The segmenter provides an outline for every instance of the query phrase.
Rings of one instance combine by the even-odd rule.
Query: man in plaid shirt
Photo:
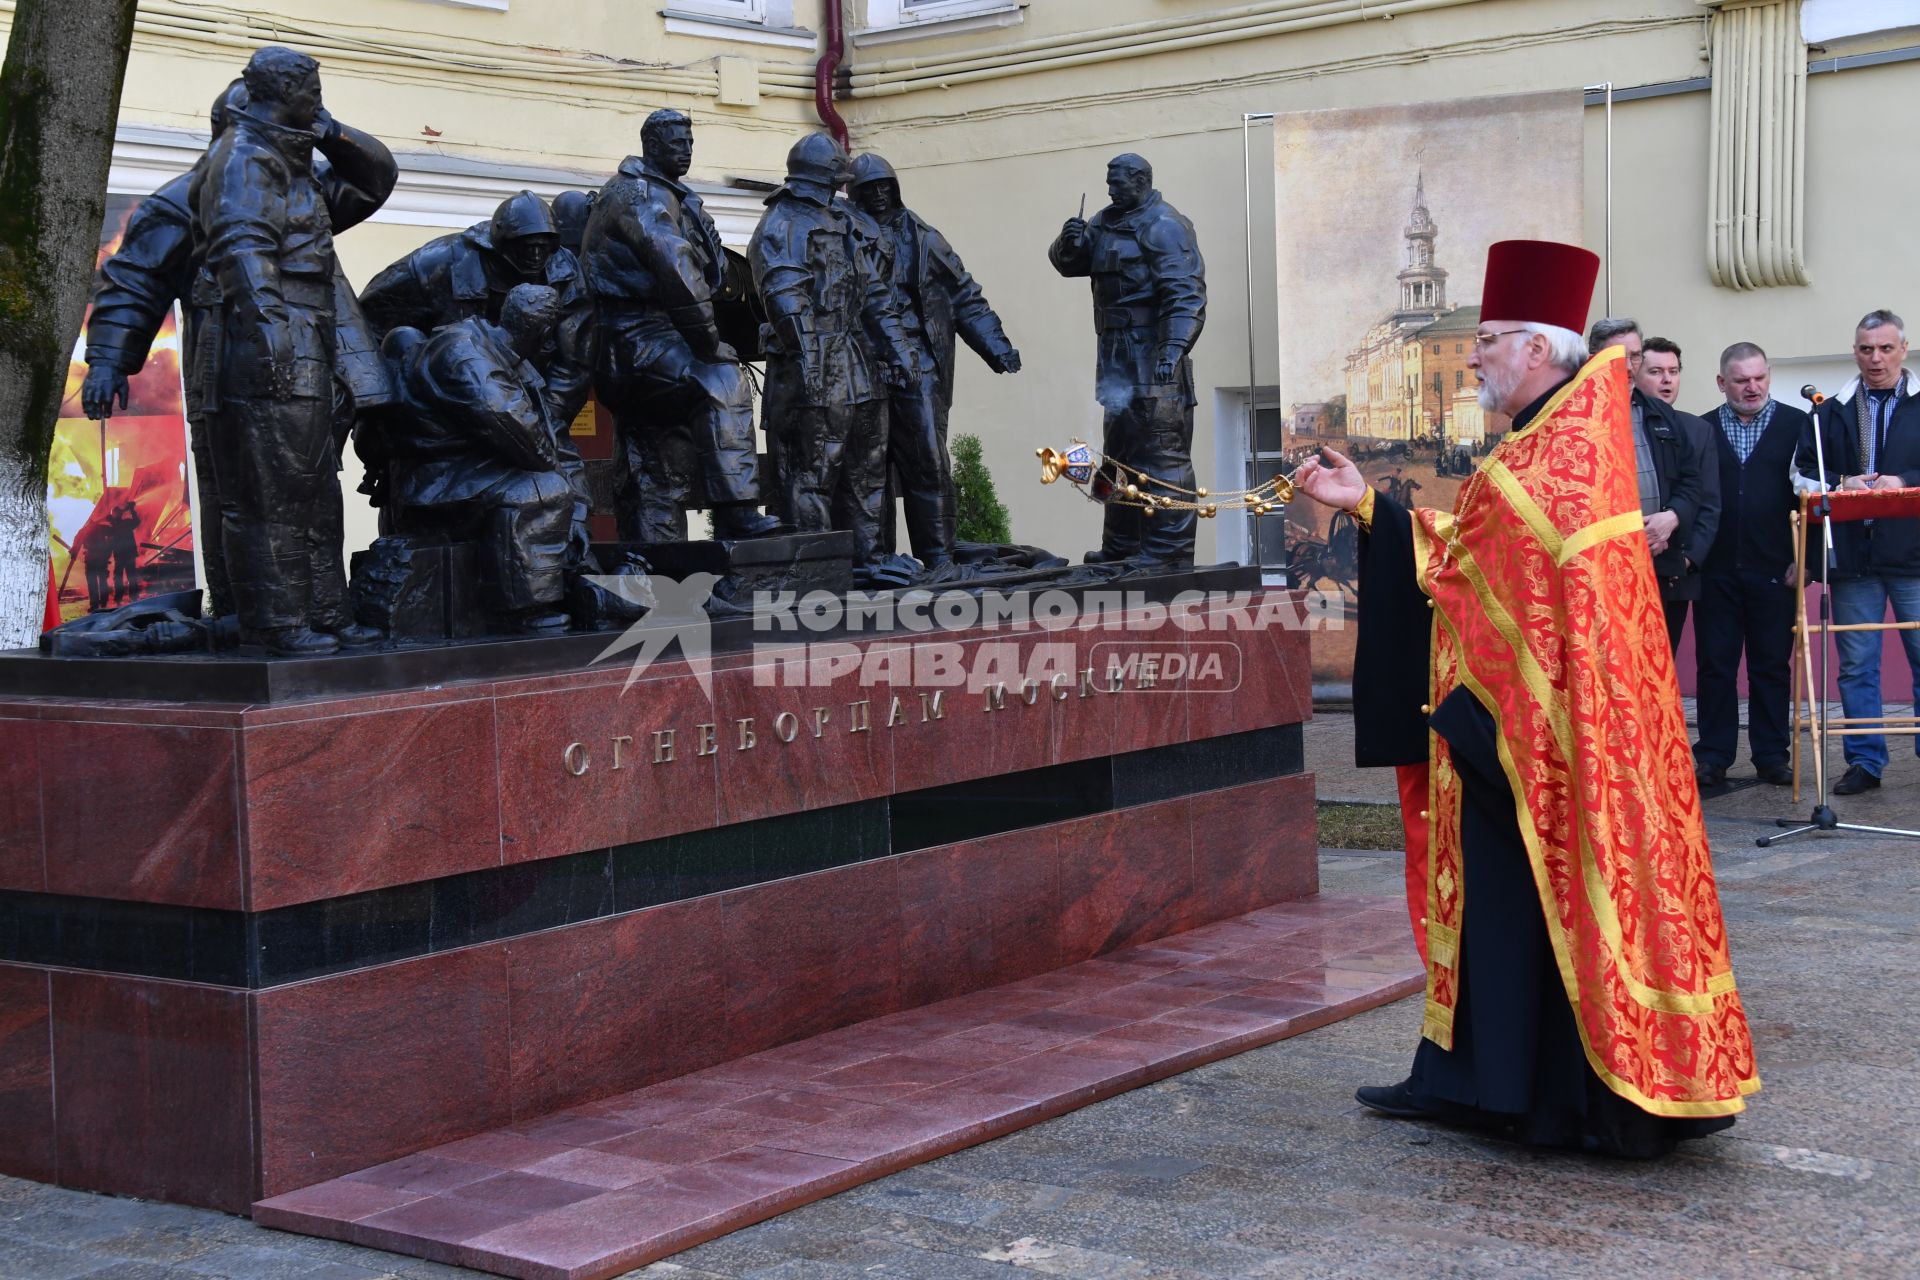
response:
[[[1811,421],[1804,412],[1770,398],[1770,360],[1760,347],[1743,341],[1727,348],[1720,359],[1718,382],[1725,403],[1702,415],[1715,430],[1722,503],[1720,526],[1703,568],[1702,592],[1695,616],[1699,736],[1693,751],[1702,788],[1722,786],[1738,752],[1738,670],[1744,652],[1748,683],[1748,734],[1752,759],[1761,780],[1778,785],[1791,784],[1788,708],[1795,609],[1793,544],[1789,519],[1795,505],[1794,475],[1799,448],[1811,439]]]

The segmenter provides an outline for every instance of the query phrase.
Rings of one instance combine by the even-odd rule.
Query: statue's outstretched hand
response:
[[[111,417],[116,404],[122,411],[128,407],[130,390],[127,377],[107,362],[90,365],[82,386],[82,410],[89,419],[104,420]]]
[[[1295,488],[1321,504],[1344,510],[1354,509],[1365,495],[1368,486],[1356,465],[1347,457],[1330,448],[1323,448],[1318,456],[1307,460],[1293,473]]]

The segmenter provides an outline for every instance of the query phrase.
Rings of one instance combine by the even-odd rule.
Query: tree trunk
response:
[[[39,635],[48,580],[49,537],[45,502],[50,448],[97,253],[114,131],[137,0],[17,0],[0,80],[0,650],[31,645]]]

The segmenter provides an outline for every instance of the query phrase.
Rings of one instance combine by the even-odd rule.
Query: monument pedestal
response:
[[[0,1129],[0,1171],[65,1185],[231,1210],[430,1147],[690,1073],[812,1035],[1039,973],[1315,892],[1312,778],[1302,772],[1301,725],[1310,712],[1307,640],[1293,596],[1110,613],[1111,629],[994,628],[856,638],[718,654],[704,679],[681,660],[656,661],[630,684],[626,664],[259,705],[13,696],[0,703]]]

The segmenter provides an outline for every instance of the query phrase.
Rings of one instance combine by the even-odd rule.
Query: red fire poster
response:
[[[160,330],[144,368],[129,381],[129,404],[103,423],[85,418],[79,393],[86,371],[83,334],[73,353],[49,464],[48,508],[52,537],[52,569],[63,621],[152,594],[190,588],[196,582],[189,478],[190,464],[177,309]],[[102,262],[117,249],[138,197],[109,195],[98,255]]]

